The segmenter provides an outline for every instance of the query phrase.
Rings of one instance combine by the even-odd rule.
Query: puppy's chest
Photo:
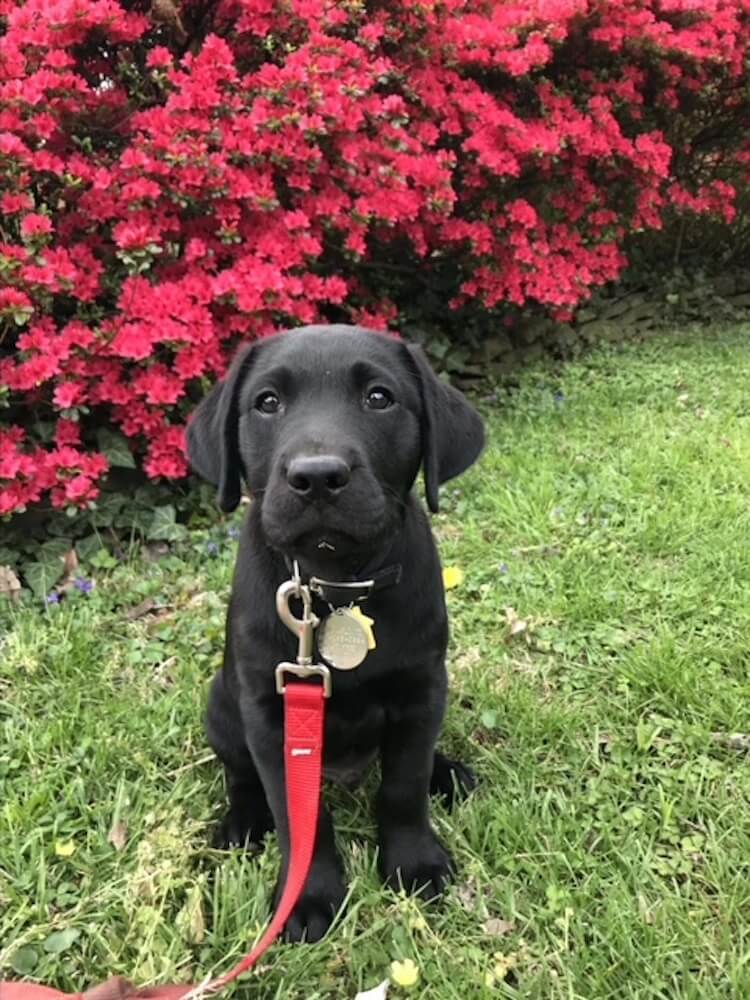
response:
[[[377,703],[362,703],[355,699],[346,699],[337,704],[335,698],[327,705],[324,751],[324,774],[327,779],[352,788],[360,782],[366,769],[376,756],[381,742],[385,718],[385,708]]]

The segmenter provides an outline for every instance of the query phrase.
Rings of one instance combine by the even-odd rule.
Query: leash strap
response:
[[[284,692],[285,714],[285,734],[284,745],[287,805],[290,841],[290,861],[283,892],[276,911],[265,933],[250,953],[228,972],[207,984],[190,991],[181,1000],[187,1000],[214,993],[253,967],[282,931],[303,890],[309,873],[316,841],[321,793],[324,704],[324,689],[320,684],[286,683]]]
[[[276,911],[264,934],[249,954],[230,970],[217,978],[193,985],[169,985],[138,989],[118,976],[84,993],[68,994],[33,983],[0,982],[0,1000],[131,1000],[195,1000],[215,993],[253,967],[281,933],[304,888],[311,866],[317,834],[321,792],[324,719],[324,690],[320,684],[288,682],[284,690],[284,759],[290,843],[290,860],[283,891]]]

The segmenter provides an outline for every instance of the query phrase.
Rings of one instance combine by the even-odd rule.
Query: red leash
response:
[[[168,985],[138,989],[119,976],[81,993],[69,994],[33,983],[0,982],[0,1000],[132,1000],[193,1000],[213,994],[252,968],[281,933],[304,888],[310,870],[316,838],[321,792],[323,734],[325,687],[318,684],[286,683],[283,689],[285,716],[284,748],[287,804],[290,833],[290,861],[283,893],[277,909],[267,929],[252,951],[230,970],[218,977],[200,984]]]

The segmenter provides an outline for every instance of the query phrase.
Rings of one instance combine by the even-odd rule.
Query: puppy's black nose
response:
[[[290,487],[297,494],[311,500],[331,498],[344,489],[350,480],[351,470],[348,464],[341,458],[333,455],[316,455],[307,457],[300,457],[292,460],[287,471],[287,480]]]

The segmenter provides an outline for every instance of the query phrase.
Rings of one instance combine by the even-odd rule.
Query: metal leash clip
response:
[[[292,579],[280,584],[276,594],[276,606],[279,617],[291,632],[298,637],[298,648],[296,663],[283,662],[278,665],[275,672],[277,692],[283,695],[285,690],[284,675],[289,674],[302,678],[317,676],[322,678],[324,695],[327,699],[331,694],[331,676],[328,667],[319,663],[313,663],[313,640],[315,628],[321,623],[312,610],[312,598],[309,586],[302,584],[297,563],[295,561]],[[292,597],[302,601],[303,615],[300,620],[292,614],[289,604]]]

